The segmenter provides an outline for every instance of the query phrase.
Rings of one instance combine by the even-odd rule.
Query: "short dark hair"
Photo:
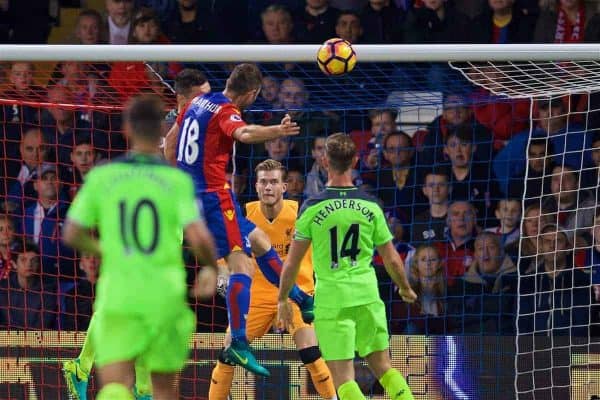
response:
[[[163,101],[157,95],[144,94],[132,98],[128,103],[124,111],[123,116],[124,122],[128,123],[134,135],[140,138],[151,140],[158,140],[162,135],[162,128],[164,109]]]
[[[15,245],[11,250],[12,261],[16,262],[19,255],[25,253],[32,252],[40,256],[40,251],[38,245],[33,242],[27,240],[25,241],[18,241]]]
[[[563,98],[557,97],[553,97],[555,98],[538,99],[537,102],[537,108],[540,109],[544,109],[551,108],[560,107],[565,110],[565,104],[562,99]]]
[[[259,68],[255,64],[243,63],[235,66],[228,79],[226,85],[226,90],[230,90],[236,94],[241,95],[245,94],[253,90],[256,90],[260,88],[262,84],[262,74]]]
[[[391,132],[384,137],[383,142],[383,148],[385,149],[390,138],[395,136],[407,138],[405,139],[409,141],[408,142],[410,147],[414,147],[413,146],[412,138],[405,132],[400,130],[396,130],[396,131]]]
[[[353,10],[345,9],[347,10],[341,10],[338,15],[336,19],[336,25],[338,24],[341,17],[346,15],[350,15],[356,17],[360,22],[361,20],[361,18],[359,13]]]
[[[186,68],[179,72],[175,78],[174,83],[174,88],[176,93],[186,97],[190,95],[193,87],[202,85],[206,83],[207,79],[205,75],[199,70],[190,68]]]
[[[341,132],[339,133],[335,133],[327,138],[325,147],[327,159],[329,163],[329,167],[337,172],[342,173],[348,170],[352,165],[353,161],[357,154],[356,146],[353,140],[349,136]]]
[[[98,24],[101,29],[102,25],[102,16],[97,10],[93,9],[84,9],[79,13],[77,17],[76,24],[77,25],[82,21],[80,20],[86,17],[90,17],[96,19]]]
[[[446,145],[452,137],[458,138],[461,142],[465,142],[473,144],[474,142],[474,131],[472,126],[467,124],[459,124],[450,128],[446,137],[445,141]]]
[[[535,137],[533,138],[532,138],[529,144],[527,151],[529,152],[529,149],[533,146],[544,146],[546,154],[547,155],[551,155],[554,153],[553,149],[553,145],[551,141],[547,138],[541,137]]]
[[[93,147],[92,138],[90,134],[85,132],[80,135],[77,135],[74,140],[74,144],[72,149],[72,153],[76,147],[82,145],[89,145]]]
[[[423,185],[425,182],[427,177],[431,175],[441,176],[445,177],[447,182],[450,182],[450,178],[451,174],[450,170],[448,166],[443,164],[439,164],[432,167],[433,168],[426,169],[422,176],[423,178]]]

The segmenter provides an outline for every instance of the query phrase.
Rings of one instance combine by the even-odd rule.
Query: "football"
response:
[[[319,49],[317,55],[317,60],[319,68],[327,75],[341,75],[352,71],[356,63],[357,59],[356,54],[349,41],[339,38],[332,38],[323,43]]]

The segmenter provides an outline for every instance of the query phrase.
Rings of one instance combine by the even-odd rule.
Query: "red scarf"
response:
[[[574,24],[570,22],[565,11],[559,6],[558,11],[557,23],[554,42],[557,43],[581,43],[584,39],[585,11],[585,6],[580,5],[575,23]]]

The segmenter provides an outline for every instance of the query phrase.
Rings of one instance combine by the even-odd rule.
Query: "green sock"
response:
[[[83,371],[89,374],[91,370],[95,360],[95,350],[92,343],[92,336],[94,331],[96,316],[93,314],[89,324],[88,328],[82,349],[78,357],[80,361],[80,366]]]
[[[138,395],[148,395],[152,394],[152,388],[150,372],[148,370],[145,366],[138,362],[136,362],[135,367],[136,380],[135,383],[137,390]]]
[[[384,388],[392,400],[414,400],[410,389],[407,383],[401,374],[394,368],[389,368],[379,380],[380,383]]]
[[[352,380],[346,382],[339,386],[337,390],[340,400],[366,400],[360,389],[356,381]]]
[[[133,400],[133,396],[131,392],[128,388],[121,384],[117,383],[110,383],[102,387],[95,400]]]

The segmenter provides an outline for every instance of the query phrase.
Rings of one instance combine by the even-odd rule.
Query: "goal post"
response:
[[[59,362],[77,355],[91,313],[93,268],[55,239],[63,223],[59,214],[46,221],[52,229],[34,228],[33,219],[51,214],[37,208],[39,181],[53,168],[58,182],[57,205],[66,209],[90,167],[117,157],[128,149],[119,118],[128,97],[138,93],[158,93],[165,99],[171,123],[177,107],[173,81],[179,70],[192,67],[202,71],[215,91],[223,90],[232,63],[251,62],[259,64],[265,78],[259,100],[244,112],[245,121],[273,125],[288,111],[302,128],[298,138],[235,148],[236,171],[228,169],[240,203],[256,200],[254,167],[267,157],[279,158],[289,171],[286,198],[301,202],[324,187],[327,174],[319,163],[321,139],[341,130],[351,135],[361,155],[353,179],[356,184],[379,199],[407,271],[422,300],[413,308],[402,303],[376,255],[374,261],[389,322],[392,362],[406,377],[417,399],[590,399],[600,395],[600,319],[595,293],[595,268],[600,268],[600,220],[597,216],[600,157],[600,44],[422,45],[355,45],[356,70],[336,78],[320,73],[315,59],[319,45],[0,45],[0,205],[0,229],[6,215],[14,231],[9,246],[26,239],[37,243],[41,250],[41,274],[53,282],[40,293],[54,305],[45,311],[46,319],[33,326],[23,321],[23,307],[0,303],[0,361],[15,367],[8,375],[0,371],[0,398],[64,398],[66,393],[59,374]],[[318,399],[308,373],[298,361],[291,338],[274,330],[255,343],[259,357],[273,372],[269,381],[236,370],[232,398],[265,399]],[[199,319],[190,361],[182,375],[182,398],[207,398],[210,373],[227,324],[224,300],[218,296],[206,302],[189,300]],[[357,379],[364,393],[374,399],[385,398],[382,389],[363,363],[356,361]],[[0,266],[0,294],[15,293],[15,271]],[[440,260],[428,275],[420,270],[429,258]],[[0,261],[7,257],[0,234]],[[509,210],[516,200],[518,210]]]

